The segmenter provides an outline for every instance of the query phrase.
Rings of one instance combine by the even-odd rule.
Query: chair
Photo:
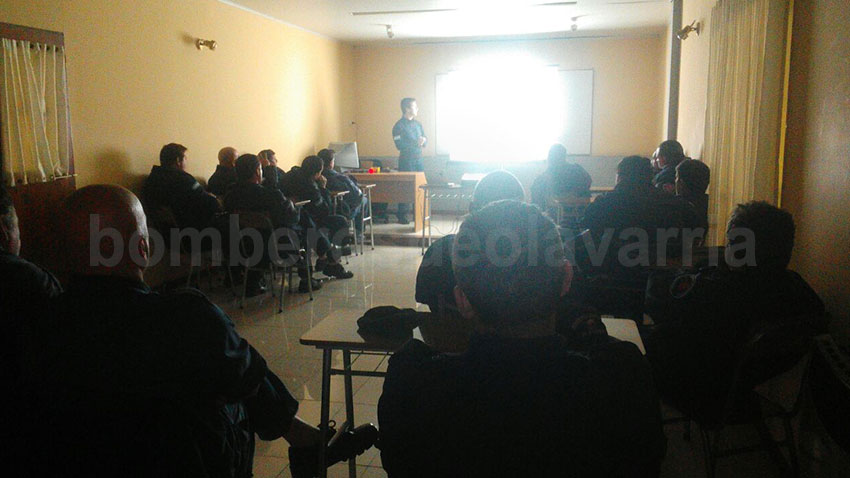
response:
[[[556,223],[559,227],[573,230],[577,230],[579,222],[590,202],[590,197],[583,197],[573,194],[563,197],[553,197],[549,199],[548,210],[555,219]]]
[[[365,185],[360,185],[361,189],[365,193],[367,200],[366,204],[363,209],[361,215],[361,231],[363,232],[363,236],[359,238],[360,255],[364,254],[365,236],[365,228],[367,221],[369,225],[370,242],[371,250],[375,249],[373,222],[373,215],[371,195],[371,191],[375,184],[367,184]],[[358,238],[356,228],[354,228],[354,251],[357,256]],[[352,228],[354,224],[352,220]]]
[[[715,477],[717,459],[766,449],[780,465],[790,468],[794,476],[799,476],[799,466],[792,424],[792,420],[800,413],[802,393],[807,377],[814,344],[814,324],[823,320],[821,316],[797,316],[771,323],[761,323],[754,327],[748,339],[739,349],[728,393],[718,418],[678,417],[664,422],[669,423],[686,420],[694,420],[699,426],[702,437],[707,477]],[[720,448],[718,436],[727,425],[753,425],[759,434],[761,443],[746,446]],[[785,436],[779,440],[774,439],[767,426],[767,420],[781,420]],[[780,446],[787,447],[790,465],[784,458],[779,450]],[[781,391],[787,392],[783,398],[772,392]],[[690,434],[688,425],[686,437]]]
[[[248,271],[257,271],[264,274],[268,271],[272,284],[276,279],[277,270],[281,269],[281,280],[279,296],[278,313],[282,312],[284,303],[285,272],[289,271],[290,293],[292,286],[293,271],[297,268],[297,261],[292,261],[291,257],[280,257],[279,246],[274,258],[268,252],[264,250],[258,263],[254,265],[242,264],[245,268],[241,298],[239,307],[243,309],[246,296]],[[241,231],[252,230],[258,231],[264,247],[269,244],[275,229],[270,219],[266,213],[251,211],[235,211],[231,213],[238,218],[238,225],[240,233],[239,248],[241,262],[253,254],[254,241],[243,235]],[[313,301],[312,280],[312,261],[309,248],[298,248],[297,252],[299,259],[306,263],[309,298]],[[271,290],[272,297],[276,296],[272,285]],[[281,238],[274,238],[278,245]],[[234,282],[231,275],[231,284]]]
[[[189,261],[189,270],[186,279],[186,288],[191,286],[193,275],[197,280],[197,285],[200,290],[200,276],[202,270],[207,270],[210,288],[212,288],[212,266],[221,263],[223,253],[221,241],[208,243],[192,241],[191,237],[182,235],[182,231],[179,227],[176,217],[171,209],[164,206],[159,207],[150,208],[147,212],[149,226],[158,232],[165,241],[167,249],[172,230],[176,230],[180,239],[179,248],[181,259],[188,257]]]

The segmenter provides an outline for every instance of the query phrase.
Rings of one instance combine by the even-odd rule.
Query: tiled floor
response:
[[[311,423],[319,423],[321,387],[321,353],[314,348],[300,345],[298,338],[336,309],[348,309],[357,314],[377,305],[394,305],[400,307],[417,307],[414,298],[415,277],[421,258],[419,247],[392,247],[380,246],[374,251],[368,251],[362,256],[352,256],[348,266],[355,274],[354,279],[328,281],[311,302],[304,293],[287,295],[284,313],[277,314],[277,299],[267,295],[249,300],[244,310],[240,310],[230,292],[220,287],[209,295],[236,321],[238,331],[262,353],[273,371],[279,375],[300,402],[299,416]],[[798,432],[803,476],[850,477],[850,461],[826,436],[814,413],[809,407],[804,413]],[[699,432],[694,425],[692,432],[693,437],[689,442],[683,439],[681,425],[667,427],[668,449],[661,476],[670,477],[704,476],[703,457]],[[281,439],[271,442],[257,441],[254,472],[257,478],[289,477],[287,452],[289,444]],[[725,459],[718,464],[717,477],[757,476],[762,477],[781,476],[781,472],[764,452]],[[353,381],[356,423],[377,422],[377,401],[381,393],[383,379],[356,377]],[[357,458],[357,476],[370,478],[386,476],[377,450],[373,448]],[[331,416],[339,422],[344,421],[343,388],[341,377],[332,377]],[[355,360],[353,367],[369,370],[385,369],[386,361],[383,357],[363,356]],[[348,477],[348,464],[338,464],[329,470],[330,477]],[[729,437],[737,441],[753,437],[747,430],[733,430]],[[341,355],[336,355],[334,366],[341,366]]]

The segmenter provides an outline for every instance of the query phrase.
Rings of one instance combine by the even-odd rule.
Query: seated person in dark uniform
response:
[[[251,477],[255,432],[263,441],[284,437],[289,443],[293,476],[315,476],[320,431],[297,417],[298,404],[277,376],[269,371],[262,356],[235,331],[232,320],[200,292],[188,289],[169,296],[150,291],[142,277],[148,258],[148,240],[145,215],[136,196],[121,187],[97,185],[78,190],[67,199],[62,212],[69,265],[73,276],[66,292],[50,304],[49,310],[26,326],[23,369],[29,395],[32,476],[176,476]],[[331,463],[360,454],[374,443],[378,432],[369,424],[346,433],[330,446]],[[101,215],[101,228],[112,228],[119,237],[93,243],[88,221],[91,214]]]
[[[645,233],[651,246],[668,237],[659,237],[659,230],[675,229],[677,237],[669,237],[671,241],[680,242],[684,240],[685,230],[696,227],[696,218],[692,206],[683,200],[651,186],[651,167],[649,159],[637,156],[628,156],[618,163],[616,184],[613,191],[597,198],[587,208],[581,223],[581,227],[589,230],[592,237],[599,245],[607,231],[616,245],[620,242],[626,243],[633,239],[641,240],[641,235]],[[616,255],[617,249],[612,247],[612,252]]]
[[[237,180],[234,168],[236,159],[238,154],[235,148],[231,147],[225,147],[220,150],[218,154],[218,164],[215,171],[208,181],[208,190],[217,196],[222,197],[227,193],[229,189]]]
[[[532,185],[531,190],[532,203],[536,205],[545,211],[549,206],[549,200],[552,198],[573,196],[580,197],[590,197],[591,177],[583,167],[574,163],[567,163],[566,158],[567,152],[564,146],[560,144],[555,144],[550,147],[548,155],[546,171],[537,178]]]
[[[341,198],[347,212],[346,217],[350,220],[354,220],[355,230],[358,236],[362,235],[362,216],[367,206],[367,198],[353,178],[345,174],[340,173],[334,170],[335,165],[334,162],[335,151],[330,149],[322,149],[317,155],[323,160],[323,169],[322,174],[327,181],[326,189],[333,191],[347,191],[346,195]]]
[[[4,392],[0,401],[3,427],[0,431],[0,437],[5,444],[0,455],[7,467],[16,468],[10,465],[20,458],[20,453],[26,451],[18,449],[21,431],[19,386],[21,353],[20,346],[21,331],[26,322],[37,316],[48,300],[57,296],[61,291],[61,285],[51,273],[19,256],[21,245],[17,214],[10,195],[3,184],[0,184],[0,316],[4,332],[0,341],[0,383],[4,383]]]
[[[640,362],[640,352],[630,342],[622,345],[639,359],[633,367],[612,367],[569,352],[564,338],[557,334],[554,313],[559,296],[568,289],[571,273],[555,225],[534,206],[508,200],[492,203],[467,217],[456,237],[451,259],[457,284],[453,294],[461,317],[475,329],[467,350],[460,354],[441,354],[418,340],[412,340],[391,358],[377,412],[381,426],[382,464],[390,477],[464,476],[469,477],[566,476],[651,476],[656,474],[665,450],[658,401],[653,391],[648,367]]]
[[[451,259],[452,244],[456,235],[449,234],[433,242],[424,255],[417,273],[415,288],[415,299],[419,303],[428,305],[431,315],[420,323],[420,330],[426,343],[433,348],[442,352],[460,352],[467,348],[471,331],[468,323],[460,319],[454,296],[455,282]],[[488,173],[476,185],[470,205],[470,212],[474,212],[492,202],[507,199],[521,201],[525,200],[525,192],[519,180],[512,174],[506,171],[501,170]]]
[[[154,211],[161,208],[167,208],[175,215],[178,227],[202,229],[211,225],[216,213],[220,211],[220,204],[214,195],[206,191],[203,187],[193,176],[186,172],[186,148],[179,144],[172,143],[165,145],[160,151],[160,166],[153,166],[150,174],[144,183],[142,192],[145,204],[149,211]]]
[[[278,162],[274,151],[270,149],[260,151],[257,155],[263,168],[263,186],[272,188],[281,189],[283,177],[286,173],[277,166]]]
[[[825,308],[818,296],[798,274],[787,269],[794,243],[794,223],[790,214],[764,202],[752,202],[737,206],[730,219],[727,230],[726,265],[675,276],[669,281],[651,281],[647,299],[647,312],[656,324],[645,338],[647,357],[651,363],[660,394],[685,413],[703,419],[717,419],[725,403],[732,377],[737,351],[750,336],[753,326],[800,317],[802,327],[813,334],[822,330],[824,324],[803,316],[822,317]]]
[[[678,142],[674,140],[667,140],[660,144],[654,155],[655,165],[658,170],[652,181],[653,186],[662,190],[669,194],[673,194],[675,190],[676,167],[685,157],[682,145]]]
[[[709,227],[708,220],[708,216],[709,198],[706,192],[710,182],[710,168],[701,161],[691,159],[687,159],[679,163],[676,169],[676,184],[675,182],[676,195],[682,198],[688,202],[693,206],[695,213],[698,227],[704,228],[706,235]]]
[[[330,197],[326,187],[327,179],[322,175],[323,165],[322,159],[317,156],[308,156],[303,161],[301,167],[295,167],[283,178],[283,189],[286,195],[296,201],[310,200],[309,204],[305,205],[302,211],[302,216],[307,215],[319,228],[308,231],[308,238],[310,245],[319,255],[316,265],[317,270],[330,277],[345,279],[353,277],[353,273],[345,270],[339,262],[339,258],[346,248],[345,243],[348,236],[349,221],[343,216],[331,213],[333,209]]]
[[[261,186],[263,171],[258,156],[251,154],[243,154],[236,161],[235,170],[239,181],[233,186],[224,199],[224,205],[226,210],[233,213],[244,211],[267,213],[274,229],[284,228],[291,231],[291,235],[279,239],[288,241],[292,244],[300,244],[297,231],[300,220],[300,213],[291,200],[287,199],[278,189]],[[265,292],[260,283],[262,274],[258,271],[253,270],[248,273],[246,296],[254,296]],[[302,282],[299,286],[299,292],[308,292],[309,286],[306,282],[307,275],[306,270],[298,273],[302,278]],[[321,289],[321,282],[314,279],[313,290]]]

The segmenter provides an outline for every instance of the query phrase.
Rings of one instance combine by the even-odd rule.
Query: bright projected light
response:
[[[438,107],[437,118],[438,149],[450,155],[452,161],[466,161],[501,165],[544,159],[550,145],[558,141],[566,122],[564,84],[556,67],[542,66],[527,59],[505,57],[475,64],[438,77],[437,94]]]

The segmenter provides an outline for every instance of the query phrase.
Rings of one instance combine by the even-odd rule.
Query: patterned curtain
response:
[[[0,126],[0,141],[2,145],[2,172],[9,185],[49,181],[69,174],[71,142],[64,47],[3,38],[0,53]]]
[[[769,0],[719,0],[713,9],[711,19],[710,52],[706,118],[704,162],[711,168],[712,175],[709,193],[711,198],[710,221],[715,232],[714,243],[723,243],[725,227],[732,209],[738,204],[756,199],[769,200],[764,191],[758,191],[756,174],[776,175],[776,162],[759,160],[764,154],[764,135],[775,134],[762,125],[762,103],[768,23]]]

